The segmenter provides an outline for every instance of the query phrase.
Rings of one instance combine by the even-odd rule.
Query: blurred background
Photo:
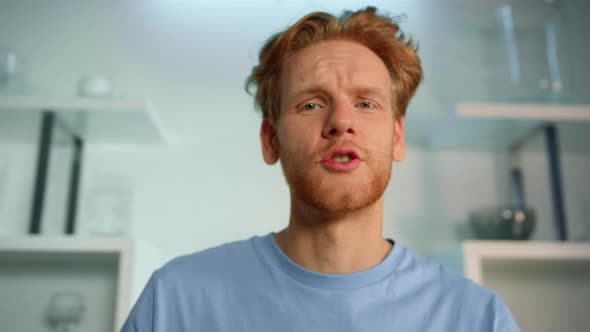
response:
[[[460,262],[468,255],[463,241],[486,238],[471,223],[497,223],[496,219],[529,206],[525,221],[534,223],[514,250],[542,254],[546,247],[521,247],[524,242],[542,245],[571,244],[577,247],[558,248],[567,262],[583,262],[566,267],[540,263],[527,271],[572,269],[576,288],[555,291],[583,294],[570,302],[585,309],[590,298],[590,255],[586,244],[590,239],[590,84],[589,1],[579,0],[471,0],[306,1],[262,0],[237,2],[191,0],[75,1],[0,0],[0,298],[22,299],[19,305],[0,305],[0,323],[26,308],[43,313],[47,305],[77,306],[82,293],[87,312],[78,330],[99,331],[118,326],[153,270],[175,256],[281,229],[288,224],[289,194],[279,166],[268,167],[262,160],[258,136],[261,115],[255,112],[253,100],[244,90],[244,83],[265,40],[310,12],[320,10],[335,14],[373,4],[383,13],[397,15],[403,30],[418,42],[425,78],[406,116],[407,160],[394,165],[392,179],[385,196],[384,235],[420,253],[466,269]],[[61,276],[98,274],[113,271],[97,289],[108,289],[103,312],[115,323],[92,324],[92,297],[82,289],[67,294],[55,293],[77,281],[35,293],[38,304],[24,295],[24,279],[37,283]],[[42,111],[54,111],[61,120],[49,142],[43,207],[33,233],[31,229],[35,194],[38,190]],[[84,141],[76,198],[74,237],[63,237],[70,197],[75,135]],[[61,324],[50,312],[28,323],[11,321],[5,331],[48,330]],[[588,319],[574,311],[572,326],[560,322],[560,329],[573,331]],[[59,271],[54,266],[70,266],[81,261],[83,268]],[[79,256],[98,252],[107,256],[93,260]],[[512,236],[499,233],[487,237],[508,240]],[[547,124],[556,129],[557,137],[551,140]],[[54,265],[49,253],[60,253]],[[107,310],[117,300],[116,314]]]

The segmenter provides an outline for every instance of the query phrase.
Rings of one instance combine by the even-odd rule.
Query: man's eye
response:
[[[373,109],[377,106],[371,102],[367,101],[363,101],[358,104],[359,107],[367,109]]]
[[[308,103],[303,105],[302,110],[310,111],[320,109],[321,107],[321,106],[315,103]]]

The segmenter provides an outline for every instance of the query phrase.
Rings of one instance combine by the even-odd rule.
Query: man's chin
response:
[[[300,190],[304,188],[295,188],[290,193],[309,207],[321,212],[332,214],[338,214],[349,213],[361,210],[375,204],[381,197],[383,192],[378,190],[376,191],[351,190],[347,191],[341,191],[307,190]]]
[[[318,211],[323,212],[329,214],[341,214],[350,213],[364,209],[374,204],[375,202],[364,201],[345,199],[339,200],[329,200],[309,202],[311,206],[315,207]]]

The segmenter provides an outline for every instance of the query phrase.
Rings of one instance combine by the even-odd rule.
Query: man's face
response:
[[[265,161],[270,164],[280,161],[293,198],[322,211],[335,213],[350,212],[372,205],[381,198],[390,178],[393,160],[401,160],[404,156],[403,122],[401,118],[396,120],[392,109],[391,80],[384,64],[378,56],[362,45],[348,41],[330,41],[313,45],[298,52],[287,61],[281,76],[282,92],[280,116],[274,126],[265,120],[260,131]]]

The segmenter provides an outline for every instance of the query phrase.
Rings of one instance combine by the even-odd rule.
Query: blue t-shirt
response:
[[[313,272],[294,263],[280,250],[272,234],[231,243],[174,259],[153,274],[123,327],[123,332],[238,331],[339,331],[446,331],[453,332],[520,331],[508,308],[497,294],[447,270],[442,266],[417,255],[397,243],[385,260],[371,269],[357,273],[332,275]]]

